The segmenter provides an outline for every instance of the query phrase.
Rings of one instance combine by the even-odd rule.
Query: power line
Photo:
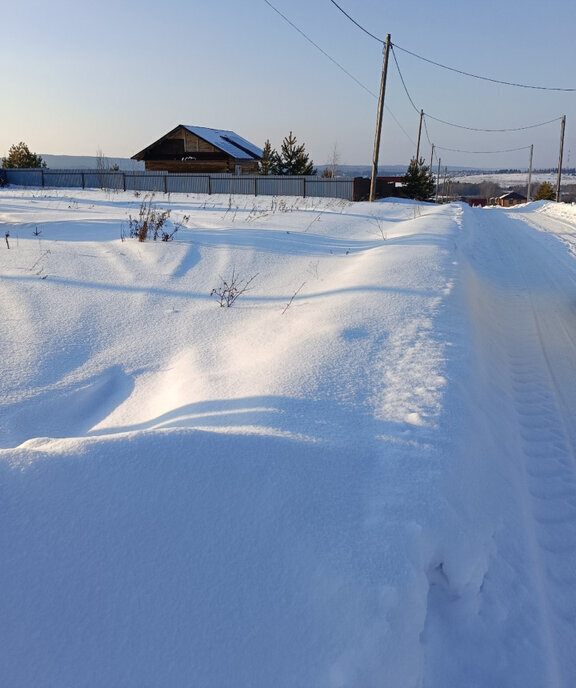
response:
[[[425,116],[437,122],[450,126],[470,131],[494,133],[511,132],[522,131],[540,127],[560,120],[563,118],[559,117],[543,122],[515,128],[497,128],[493,129],[483,128],[478,128],[456,124],[435,117],[425,112]]]
[[[394,46],[392,46],[392,53],[396,67],[406,94],[410,103],[416,112],[420,114],[420,109],[418,109],[409,93],[404,79],[398,63],[394,49]]]
[[[364,90],[375,98],[378,98],[373,92],[326,52],[287,17],[281,12],[268,0],[263,1],[272,9],[319,51],[356,83]]]
[[[456,149],[448,148],[439,146],[435,146],[435,150],[442,150],[451,152],[471,154],[493,154],[513,152],[530,149],[532,147],[530,146],[525,146],[516,148],[499,150],[493,151],[472,151]]]
[[[486,81],[497,84],[529,89],[547,91],[576,92],[576,88],[569,88],[549,87],[525,84],[500,80],[471,73],[466,71],[451,67],[424,57],[417,54],[402,47],[397,44],[394,44],[395,47],[402,51],[430,64],[459,74],[477,79]]]
[[[330,0],[335,7],[341,12],[353,23],[366,34],[380,43],[384,45],[385,41],[376,36],[370,32],[366,29],[349,15],[342,7],[335,2],[335,0]]]
[[[341,65],[308,36],[297,26],[281,12],[268,0],[263,1],[272,9],[294,29],[334,64],[358,85],[370,95],[377,100],[378,96]],[[415,145],[413,139],[406,131],[392,111],[391,111],[387,105],[385,108],[397,125],[405,135],[409,139],[411,143]]]
[[[543,126],[560,120],[563,118],[559,117],[544,122],[520,127],[508,128],[479,128],[456,124],[433,116],[425,112],[425,116],[440,123],[450,126],[471,131],[494,133],[511,132],[522,131]],[[403,87],[411,105],[419,115],[420,111],[415,104],[408,90],[395,53],[394,47],[393,45],[392,50],[393,56]]]
[[[413,145],[417,145],[413,139],[406,131],[394,114],[387,105],[384,105],[385,109],[408,139]]]
[[[426,119],[424,116],[423,122],[426,135],[429,145],[433,145],[431,140],[429,134],[426,121]]]
[[[498,84],[521,88],[532,89],[546,91],[576,92],[576,88],[565,88],[538,86],[500,80],[471,73],[463,70],[448,66],[417,54],[402,47],[396,44],[392,44],[397,48],[421,60],[436,66],[465,76]],[[330,0],[335,7],[346,16],[349,20],[370,37],[383,44],[384,40],[371,33],[342,8],[335,0]]]

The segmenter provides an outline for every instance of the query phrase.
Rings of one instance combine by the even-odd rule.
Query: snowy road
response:
[[[556,218],[531,212],[465,209],[463,238],[459,246],[464,282],[464,308],[470,315],[472,341],[467,405],[469,418],[463,430],[462,445],[469,468],[479,480],[493,483],[486,492],[485,521],[477,526],[480,539],[491,540],[491,560],[486,568],[478,614],[487,621],[485,637],[476,625],[476,641],[489,651],[480,653],[478,676],[490,665],[497,685],[509,668],[496,661],[495,647],[505,647],[510,666],[523,667],[526,673],[517,685],[572,686],[576,672],[573,648],[576,607],[574,588],[576,565],[576,268],[573,258],[551,234],[557,234],[569,246],[575,229]],[[469,616],[455,617],[452,608],[449,628],[445,622],[443,632],[454,640],[470,631]],[[457,676],[444,661],[430,676],[430,685],[452,685]],[[437,614],[446,619],[450,596],[438,599]],[[464,642],[465,654],[460,665],[470,663],[470,647]]]

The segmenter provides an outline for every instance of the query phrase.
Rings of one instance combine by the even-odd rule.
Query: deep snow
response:
[[[170,244],[120,239],[143,197],[99,191],[0,190],[0,222],[9,242],[0,248],[1,472],[0,675],[5,686],[114,687],[171,686],[236,687],[555,687],[575,684],[576,558],[576,213],[573,207],[539,203],[508,210],[393,202],[349,204],[338,200],[160,195],[156,204],[189,221]],[[235,271],[253,287],[229,309],[221,308],[209,292]]]

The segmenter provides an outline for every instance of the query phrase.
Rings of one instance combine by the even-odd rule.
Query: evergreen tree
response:
[[[41,156],[31,152],[28,147],[23,141],[18,144],[12,145],[9,150],[8,156],[2,158],[2,168],[35,168],[46,167],[46,163],[42,160]]]
[[[264,175],[272,175],[279,174],[279,157],[277,152],[273,149],[269,140],[267,139],[263,148],[263,155],[259,165],[259,174]]]
[[[417,160],[414,156],[411,160],[406,174],[404,178],[404,190],[408,197],[413,199],[422,201],[429,200],[433,194],[435,184],[433,175],[430,171],[429,167],[425,164],[424,158]]]
[[[555,200],[556,195],[554,190],[549,182],[543,182],[538,188],[534,196],[534,201],[541,200]]]
[[[305,144],[297,145],[297,139],[290,130],[289,136],[285,137],[283,141],[279,158],[279,167],[278,174],[287,175],[315,175],[317,171],[305,150]]]

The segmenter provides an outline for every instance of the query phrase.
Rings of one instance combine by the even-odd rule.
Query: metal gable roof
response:
[[[181,125],[186,129],[197,136],[237,159],[244,160],[249,160],[260,159],[263,154],[262,150],[247,140],[241,137],[233,131],[216,129],[186,125]]]

